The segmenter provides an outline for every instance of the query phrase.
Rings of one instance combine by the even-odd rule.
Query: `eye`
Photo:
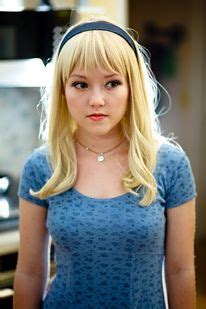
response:
[[[87,84],[85,82],[81,82],[77,81],[78,82],[73,82],[71,86],[76,88],[79,89],[83,89],[87,87]]]
[[[105,85],[109,88],[113,88],[117,87],[117,86],[122,84],[121,81],[117,80],[112,80],[110,81]]]

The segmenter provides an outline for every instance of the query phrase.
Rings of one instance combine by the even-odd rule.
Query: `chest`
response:
[[[97,160],[90,160],[86,158],[81,158],[78,162],[78,170],[77,179],[74,187],[81,193],[92,197],[101,198],[108,198],[117,196],[122,194],[126,192],[123,186],[122,182],[122,178],[124,174],[127,170],[128,166],[126,157],[122,158],[115,158],[112,160],[106,160],[102,162],[98,162]]]
[[[155,201],[149,208],[139,207],[137,198],[129,194],[111,199],[94,199],[80,195],[80,194],[72,189],[58,196],[52,197],[50,202],[47,221],[47,226],[55,242],[58,246],[66,248],[70,251],[77,251],[94,250],[94,245],[113,250],[122,251],[148,252],[152,253],[156,252],[160,253],[163,248],[164,240],[164,235],[165,221],[164,210],[159,200]]]

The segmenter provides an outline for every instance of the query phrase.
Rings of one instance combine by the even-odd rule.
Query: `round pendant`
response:
[[[105,160],[103,153],[100,153],[97,157],[98,161],[101,162]]]

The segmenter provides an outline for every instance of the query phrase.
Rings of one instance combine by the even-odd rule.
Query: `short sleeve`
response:
[[[45,168],[44,163],[40,155],[39,155],[36,150],[32,155],[29,156],[24,165],[20,179],[19,184],[18,192],[18,196],[28,201],[43,207],[48,207],[48,203],[47,200],[40,199],[31,195],[30,193],[30,189],[31,189],[35,192],[40,190],[43,186],[45,183],[45,171],[44,173]]]
[[[171,163],[172,166],[170,166],[171,174],[168,178],[168,184],[166,192],[166,197],[165,201],[166,203],[165,208],[171,208],[179,206],[182,204],[187,202],[192,199],[196,196],[196,187],[194,178],[190,163],[188,158],[184,151],[180,150],[175,152],[175,155]]]

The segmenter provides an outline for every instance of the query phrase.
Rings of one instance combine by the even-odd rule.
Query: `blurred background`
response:
[[[198,309],[206,308],[206,196],[206,166],[205,159],[206,145],[204,138],[206,131],[206,89],[205,85],[206,71],[206,41],[205,37],[206,21],[206,0],[175,0],[171,1],[163,0],[150,1],[122,0],[77,1],[61,0],[40,1],[36,0],[0,0],[0,308],[11,308],[13,279],[17,256],[19,239],[18,226],[18,203],[16,195],[19,178],[23,164],[26,158],[39,143],[38,139],[39,121],[40,113],[37,107],[40,97],[40,87],[45,81],[45,67],[66,28],[72,23],[85,17],[106,15],[123,26],[134,29],[140,43],[146,47],[151,54],[151,63],[153,71],[157,79],[168,91],[172,100],[172,106],[165,92],[161,89],[161,99],[157,111],[161,114],[160,118],[163,134],[167,135],[172,132],[189,156],[196,180],[198,193],[197,206],[196,257]]]

